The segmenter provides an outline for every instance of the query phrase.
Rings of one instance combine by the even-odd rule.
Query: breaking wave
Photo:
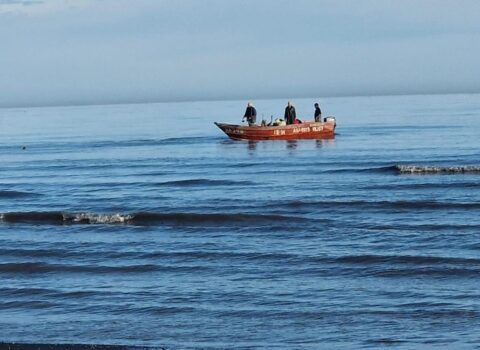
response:
[[[221,224],[219,225],[244,223],[257,224],[266,224],[274,222],[297,222],[305,220],[300,217],[279,215],[234,214],[226,213],[203,214],[197,213],[153,213],[111,214],[81,213],[49,212],[9,212],[0,214],[0,221],[7,223],[43,224],[56,225],[81,224],[113,224],[148,225],[182,225],[213,224]]]
[[[461,166],[435,166],[413,165],[404,165],[399,164],[395,165],[391,165],[375,167],[361,168],[351,167],[353,168],[344,168],[325,170],[324,173],[372,173],[417,174],[480,174],[480,166],[471,165]]]
[[[453,166],[449,167],[439,166],[429,166],[407,165],[394,165],[394,169],[400,173],[411,174],[456,174],[471,173],[475,174],[476,173],[480,173],[480,166]]]

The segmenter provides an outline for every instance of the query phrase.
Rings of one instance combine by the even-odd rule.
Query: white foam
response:
[[[91,224],[123,224],[127,222],[133,218],[132,215],[110,214],[103,214],[81,213],[75,214],[64,214],[64,221],[69,222],[78,223],[87,222]]]
[[[480,173],[480,166],[456,166],[450,167],[428,166],[404,165],[396,165],[398,171],[402,173]]]

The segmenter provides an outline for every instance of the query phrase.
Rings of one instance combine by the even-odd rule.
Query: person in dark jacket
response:
[[[321,110],[318,103],[316,103],[314,104],[315,110],[314,116],[315,122],[321,122]]]
[[[296,112],[294,107],[289,100],[287,106],[285,109],[285,113],[284,118],[286,122],[287,125],[292,124],[293,124],[296,118]]]
[[[246,119],[250,126],[254,125],[256,121],[256,111],[255,107],[250,103],[252,102],[248,102],[247,105],[247,106],[243,119],[244,120]]]

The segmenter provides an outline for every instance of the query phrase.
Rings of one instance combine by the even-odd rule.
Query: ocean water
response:
[[[338,118],[335,140],[273,141],[252,142],[230,141],[212,122],[238,122],[243,114],[245,101],[233,101],[39,108],[0,109],[0,342],[38,344],[106,344],[174,349],[381,349],[480,349],[480,95],[459,95],[320,98],[323,113]],[[281,116],[286,100],[254,101],[260,117]],[[300,118],[312,119],[314,99],[293,100]]]

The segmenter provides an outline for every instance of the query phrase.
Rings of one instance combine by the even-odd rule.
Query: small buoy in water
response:
[[[23,145],[22,150],[26,150],[26,146],[24,146]]]

